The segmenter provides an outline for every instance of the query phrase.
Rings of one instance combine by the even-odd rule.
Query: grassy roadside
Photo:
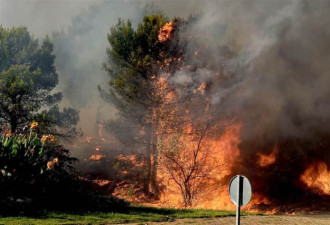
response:
[[[0,217],[0,224],[12,225],[15,224],[43,224],[41,225],[52,224],[105,224],[128,223],[159,222],[172,221],[176,219],[189,218],[212,218],[219,217],[234,216],[236,212],[228,211],[207,210],[197,209],[188,209],[184,210],[170,209],[163,209],[143,207],[131,207],[122,212],[101,212],[79,213],[48,212],[46,212],[42,215],[29,217]]]

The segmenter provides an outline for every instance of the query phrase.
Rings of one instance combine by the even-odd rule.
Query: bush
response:
[[[33,122],[30,128],[25,129],[22,133],[16,134],[11,134],[6,126],[2,126],[2,134],[0,138],[0,193],[1,203],[7,205],[9,208],[36,202],[48,195],[48,197],[60,192],[58,188],[68,182],[72,182],[76,177],[73,165],[78,159],[71,157],[69,151],[61,145],[59,145],[56,137],[52,135],[45,135],[39,136],[37,132],[37,123]]]
[[[21,133],[11,134],[8,128],[2,125],[2,133],[0,137],[0,214],[5,215],[11,214],[16,216],[18,213],[31,214],[35,214],[42,213],[43,210],[70,211],[108,211],[121,210],[127,207],[129,203],[111,196],[105,196],[100,189],[85,179],[80,179],[73,166],[77,159],[70,156],[70,152],[61,145],[59,145],[56,137],[52,135],[39,135],[37,131],[38,127],[38,123],[34,122]]]

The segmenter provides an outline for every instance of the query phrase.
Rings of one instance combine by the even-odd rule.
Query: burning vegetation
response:
[[[330,2],[299,0],[295,1],[218,1],[206,3],[204,13],[185,18],[169,19],[162,13],[145,16],[139,24],[121,19],[111,28],[107,38],[109,45],[106,52],[108,58],[103,67],[109,81],[100,85],[93,95],[89,90],[95,85],[81,78],[95,79],[102,57],[97,60],[96,53],[85,55],[92,43],[99,46],[96,35],[79,23],[86,23],[90,27],[99,20],[85,19],[83,14],[74,21],[69,35],[57,34],[58,45],[63,44],[65,51],[59,48],[55,58],[51,41],[48,37],[41,43],[21,27],[10,29],[0,27],[0,114],[3,148],[8,154],[0,164],[3,183],[17,175],[20,162],[14,158],[20,156],[17,146],[27,148],[22,157],[23,162],[44,180],[44,174],[53,173],[55,182],[58,169],[65,174],[66,165],[71,169],[74,160],[66,149],[55,146],[80,134],[75,127],[79,118],[77,110],[69,108],[60,110],[59,106],[75,102],[85,109],[83,119],[89,129],[70,146],[72,153],[81,159],[77,169],[83,173],[76,181],[86,182],[98,191],[148,205],[183,208],[235,209],[228,196],[228,184],[233,175],[242,174],[250,179],[253,189],[253,198],[245,209],[270,213],[321,212],[330,210],[330,104],[329,78]],[[109,109],[94,107],[86,99],[93,99],[100,94],[104,105],[109,102]],[[64,95],[80,89],[62,102],[62,93],[55,93],[59,80],[66,84]],[[39,161],[37,154],[46,154],[43,149],[48,147],[52,149],[36,171],[34,160]],[[33,187],[35,180],[27,175],[28,170],[21,169],[22,177],[28,187]],[[71,49],[80,47],[82,43],[89,43],[75,55]],[[89,38],[81,38],[80,34],[87,31]],[[8,160],[13,161],[9,171],[6,164]],[[96,6],[92,11],[93,16],[98,15]],[[59,71],[59,77],[55,67],[62,67]],[[21,190],[16,189],[18,198]],[[44,189],[39,181],[40,190]],[[35,133],[35,139],[29,138]],[[25,143],[32,143],[29,148]]]
[[[271,213],[329,209],[330,185],[329,158],[322,158],[315,144],[322,143],[320,147],[325,151],[330,145],[327,140],[327,129],[322,130],[312,127],[315,132],[319,132],[317,137],[306,134],[299,116],[291,103],[280,109],[276,103],[286,101],[286,96],[277,97],[274,93],[268,93],[265,86],[254,86],[260,77],[251,75],[251,70],[258,74],[265,70],[263,60],[270,61],[276,59],[283,69],[291,68],[298,73],[305,73],[291,61],[295,57],[288,53],[279,59],[276,52],[286,46],[288,40],[279,40],[265,52],[253,59],[253,67],[247,68],[243,66],[236,71],[231,67],[241,52],[239,46],[217,46],[217,50],[210,47],[210,41],[215,37],[195,34],[197,17],[186,21],[179,19],[167,22],[162,16],[153,15],[145,17],[135,31],[129,22],[120,21],[111,31],[108,38],[112,48],[109,52],[109,64],[104,68],[109,72],[111,92],[100,89],[102,96],[119,108],[118,118],[99,125],[99,137],[87,137],[86,141],[95,151],[87,158],[92,168],[94,163],[99,165],[91,175],[114,195],[146,204],[170,207],[192,207],[218,209],[233,209],[227,191],[229,179],[236,174],[244,174],[251,180],[254,193],[252,200],[246,209],[253,211],[262,210]],[[107,131],[112,141],[105,141],[103,129]],[[287,91],[286,87],[275,87],[270,91]],[[292,77],[292,84],[301,80],[298,75]],[[210,59],[210,54],[219,53],[217,60]],[[105,154],[103,150],[108,148],[112,149],[110,154]],[[121,36],[124,31],[131,36]],[[268,78],[275,72],[270,71]],[[250,90],[251,84],[256,90]],[[303,129],[299,133],[294,129]],[[312,202],[313,207],[308,208]]]
[[[237,15],[237,23],[224,12],[218,17],[219,6],[204,15],[198,15],[185,19],[177,18],[170,21],[162,15],[147,15],[136,28],[129,21],[119,20],[118,24],[112,27],[108,36],[109,46],[107,53],[109,58],[103,67],[109,76],[109,87],[98,87],[102,97],[115,106],[118,113],[112,120],[99,122],[95,125],[95,132],[91,132],[73,146],[73,151],[78,152],[82,162],[79,166],[94,183],[102,187],[107,193],[146,204],[170,207],[191,207],[221,209],[234,209],[228,195],[228,183],[233,175],[242,174],[250,178],[253,189],[253,199],[246,209],[253,211],[262,210],[271,213],[316,210],[329,210],[330,188],[330,157],[328,153],[330,133],[329,81],[327,56],[329,32],[323,30],[328,19],[323,22],[323,17],[315,15],[321,8],[330,9],[326,2],[318,6],[306,1],[297,1],[296,5],[282,3],[267,15],[261,15],[258,7],[251,3],[251,14],[242,13],[233,2],[229,4],[231,15]],[[49,168],[57,165],[57,160],[49,162]],[[259,6],[266,12],[273,7]]]
[[[174,26],[176,23],[176,21],[171,21],[167,23],[159,29],[158,35],[158,39],[160,42],[164,42],[169,40],[172,36],[175,28]]]
[[[310,189],[317,193],[328,195],[330,194],[330,171],[329,171],[327,166],[324,162],[320,161],[318,162],[312,163],[311,165],[307,167],[307,168],[300,177],[300,180],[306,184]]]

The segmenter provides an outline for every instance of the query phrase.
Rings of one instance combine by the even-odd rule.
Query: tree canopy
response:
[[[130,21],[124,21],[119,19],[117,25],[113,26],[108,35],[108,39],[110,46],[107,50],[109,61],[104,66],[110,77],[109,86],[109,91],[101,90],[103,97],[116,106],[119,110],[119,119],[111,121],[107,124],[116,131],[113,134],[127,146],[136,151],[142,152],[146,167],[141,171],[143,179],[143,189],[147,194],[152,192],[157,195],[158,191],[155,179],[156,173],[156,166],[154,158],[156,153],[156,144],[155,135],[157,127],[155,120],[155,112],[156,108],[159,103],[159,99],[155,87],[156,78],[158,74],[157,61],[161,60],[161,53],[166,46],[158,40],[158,33],[160,28],[167,22],[166,18],[160,15],[149,15],[144,17],[143,21],[134,30]]]
[[[164,49],[164,45],[158,41],[158,30],[166,23],[167,19],[158,15],[144,16],[143,22],[139,24],[136,30],[133,29],[130,20],[126,22],[120,19],[119,20],[116,26],[112,27],[107,37],[111,47],[106,50],[109,57],[109,61],[105,68],[109,73],[110,77],[110,93],[114,99],[120,98],[129,104],[136,103],[150,106],[148,105],[155,99],[151,96],[154,91],[150,84],[155,77],[156,74],[154,68],[157,60],[161,57],[160,52]]]
[[[118,118],[108,123],[108,127],[112,130],[112,134],[127,148],[132,150],[129,154],[142,155],[143,160],[140,174],[132,173],[132,178],[143,184],[142,190],[151,196],[158,196],[164,184],[157,175],[158,171],[169,176],[181,190],[185,206],[191,205],[199,190],[200,186],[195,184],[200,176],[204,177],[216,166],[204,166],[210,161],[208,148],[202,140],[210,136],[214,128],[210,126],[209,116],[212,112],[206,93],[207,83],[200,79],[200,67],[204,68],[207,63],[201,65],[197,65],[198,49],[204,50],[202,45],[187,46],[188,40],[190,44],[199,37],[186,32],[189,25],[195,20],[193,16],[186,21],[177,17],[170,21],[161,15],[147,15],[139,25],[134,30],[130,21],[119,20],[117,24],[111,28],[107,38],[111,47],[107,49],[109,60],[105,67],[110,76],[109,92],[102,90],[102,95],[119,109]],[[193,82],[178,82],[180,77],[189,76]],[[172,138],[177,136],[175,149],[171,144]],[[187,173],[187,177],[181,177],[181,173]],[[190,142],[189,146],[184,142]]]
[[[71,109],[65,109],[62,113],[59,109],[58,104],[62,98],[61,92],[54,93],[53,90],[58,83],[58,75],[54,64],[55,56],[53,53],[53,44],[47,35],[40,45],[39,40],[30,35],[26,27],[22,27],[4,28],[0,25],[0,118],[0,122],[10,126],[12,132],[22,128],[30,122],[36,120],[41,123],[40,128],[48,132],[51,130],[55,133],[59,130],[54,127],[66,127],[65,131],[61,131],[63,135],[71,135],[75,132],[73,126],[78,122],[78,111]],[[59,119],[63,117],[69,111],[71,121],[66,120],[66,126]]]

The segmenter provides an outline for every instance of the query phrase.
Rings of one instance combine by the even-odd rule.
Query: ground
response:
[[[16,225],[20,224],[37,225],[61,225],[65,224],[76,225],[103,225],[118,224],[141,225],[185,225],[189,224],[194,225],[235,225],[235,212],[231,211],[223,211],[192,209],[183,210],[169,209],[163,209],[139,207],[132,207],[122,213],[118,212],[89,212],[73,213],[47,212],[38,216],[26,216],[0,217],[0,225]],[[301,214],[293,216],[294,215],[269,215],[255,214],[243,212],[243,216],[241,218],[241,225],[330,225],[330,213],[327,211],[322,214]]]
[[[250,216],[245,216],[241,218],[241,225],[330,225],[330,215],[319,215],[305,216],[307,215],[301,216],[279,216],[275,215],[267,216],[254,216],[248,215]],[[195,219],[181,219],[174,222],[170,222],[148,223],[144,223],[142,224],[155,225],[182,225],[186,224],[199,225],[235,225],[235,217],[224,217],[222,218],[217,218]]]

